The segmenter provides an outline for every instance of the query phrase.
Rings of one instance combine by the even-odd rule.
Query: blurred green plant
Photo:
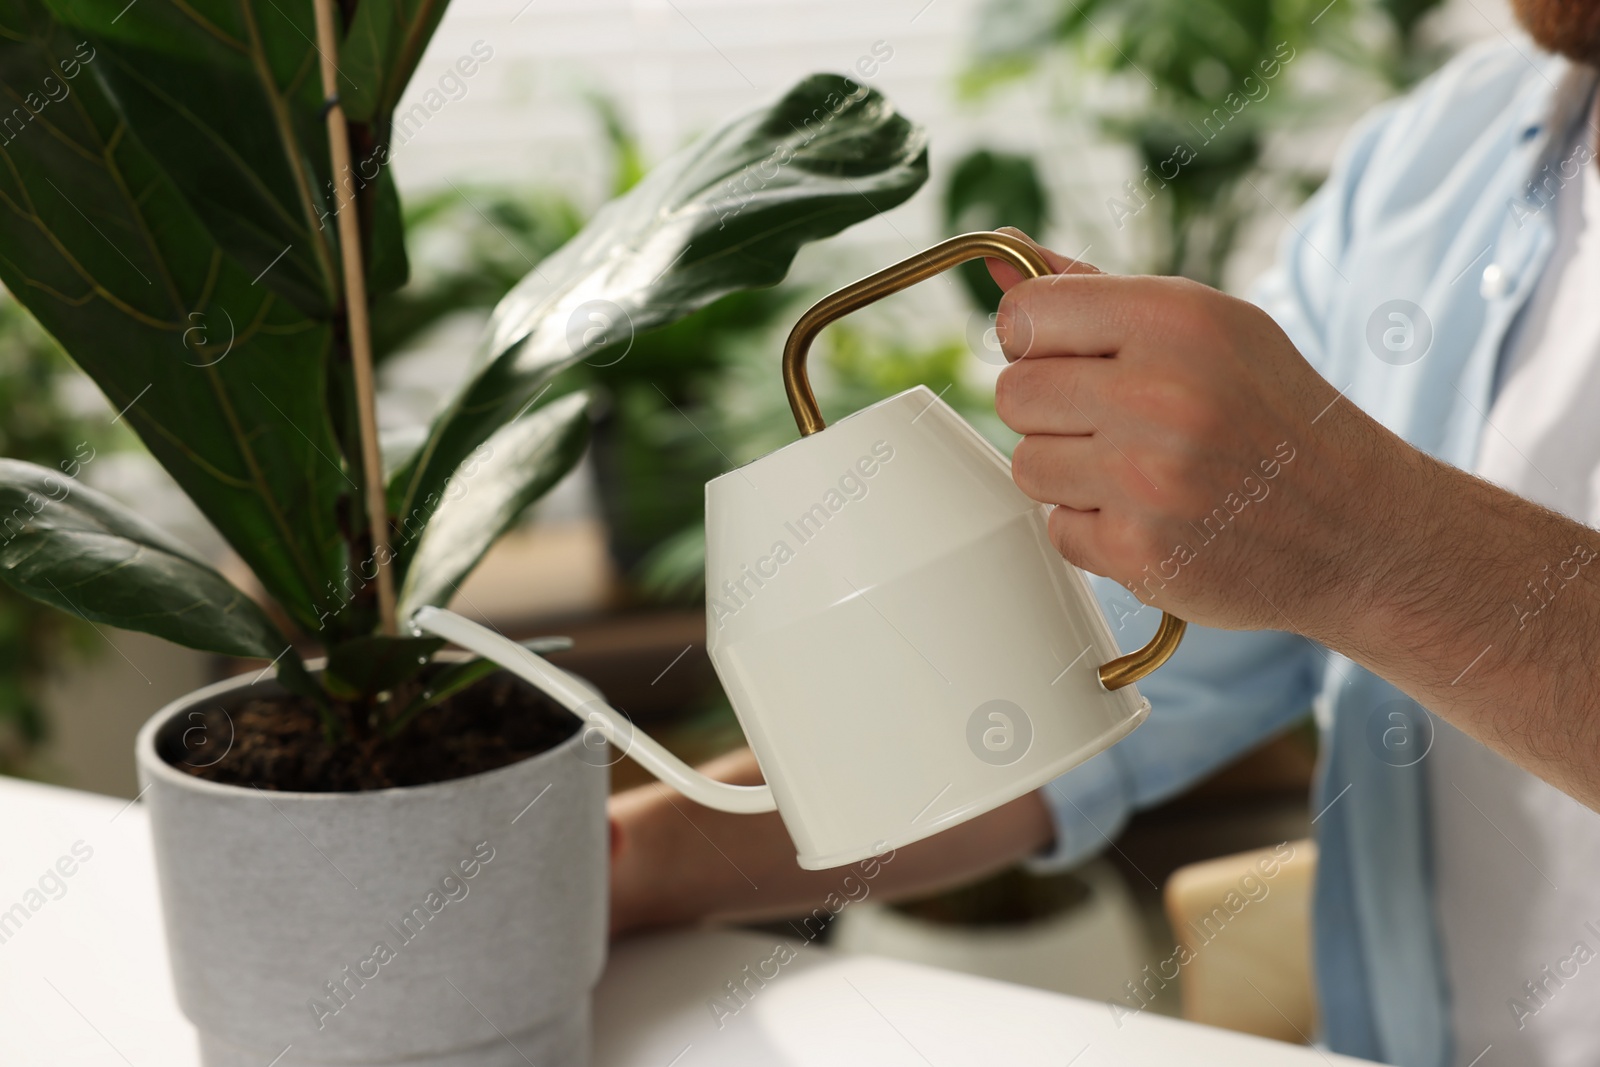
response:
[[[407,285],[376,299],[373,327],[374,358],[380,363],[415,343],[443,320],[463,312],[492,309],[531,269],[578,233],[587,219],[576,203],[561,191],[536,187],[524,191],[489,185],[453,185],[409,200],[403,210],[409,257],[415,265]]]
[[[9,295],[0,294],[0,455],[16,457],[60,471],[63,477],[75,476],[96,459],[129,442],[104,420],[86,420],[73,413],[62,401],[62,380],[76,372],[60,349]],[[92,626],[0,585],[0,774],[21,775],[37,773],[39,746],[50,738],[51,725],[41,699],[41,687],[49,673],[93,652],[100,645]],[[10,536],[14,523],[0,534]]]
[[[994,409],[993,388],[975,385],[966,373],[973,357],[962,338],[951,338],[941,342],[918,343],[885,334],[880,330],[838,323],[825,335],[823,361],[828,381],[823,397],[824,406],[835,419],[919,384],[929,388],[973,425],[981,434],[1008,454],[1019,437],[1001,422]]]
[[[629,580],[640,579],[639,589],[652,598],[664,589],[640,567],[685,528],[698,527],[703,518],[703,485],[733,465],[751,459],[752,435],[771,423],[765,413],[751,422],[749,402],[728,397],[726,383],[739,376],[742,363],[760,366],[776,379],[776,357],[771,338],[788,317],[799,314],[798,293],[791,287],[736,293],[673,325],[637,338],[624,358],[591,360],[579,373],[600,395],[592,452],[612,556]]]
[[[1370,0],[1381,24],[1377,47],[1353,37],[1332,45],[1342,59],[1354,67],[1372,69],[1395,91],[1403,91],[1429,75],[1448,59],[1452,49],[1442,41],[1430,39],[1424,32],[1426,17],[1444,5],[1444,0]]]
[[[1257,214],[1289,206],[1266,198],[1309,195],[1323,176],[1267,160],[1264,153],[1270,133],[1308,124],[1318,114],[1336,109],[1347,94],[1343,85],[1314,94],[1301,90],[1289,72],[1313,53],[1337,60],[1341,69],[1378,85],[1379,95],[1407,86],[1438,63],[1442,53],[1425,42],[1418,28],[1438,0],[1100,0],[990,0],[979,11],[973,62],[963,81],[968,92],[980,96],[1019,79],[1037,77],[1053,62],[1072,79],[1072,102],[1091,101],[1084,117],[1101,136],[1132,151],[1138,173],[1105,202],[1101,225],[1120,231],[1136,223],[1145,241],[1143,271],[1186,276],[1218,286],[1245,224]]]
[[[952,169],[945,186],[943,209],[945,228],[950,235],[1009,226],[1031,235],[1042,234],[1050,218],[1049,198],[1032,157],[980,147],[963,156]],[[993,315],[1002,294],[981,259],[962,264],[957,271],[976,307]]]

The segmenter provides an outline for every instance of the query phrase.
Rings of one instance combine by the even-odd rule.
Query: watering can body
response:
[[[1015,487],[1007,460],[929,389],[917,386],[707,484],[707,647],[806,869],[834,867],[902,846],[1036,789],[1131,732],[1150,709],[1132,685],[1106,690],[1097,669],[1121,653],[1083,575],[1056,552],[1048,539],[1045,510]]]

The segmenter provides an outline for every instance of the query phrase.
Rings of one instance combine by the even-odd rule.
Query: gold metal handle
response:
[[[1168,660],[1176,650],[1186,629],[1186,621],[1164,611],[1157,632],[1148,643],[1134,652],[1109,661],[1098,668],[1099,680],[1106,690],[1115,690],[1144,678]]]
[[[1051,273],[1048,263],[1032,243],[1002,232],[982,231],[958,235],[825,296],[799,319],[785,344],[782,367],[786,393],[800,433],[805,437],[824,429],[826,425],[808,379],[806,359],[813,341],[827,325],[854,311],[969,260],[992,257],[1007,261],[1030,278]],[[1104,688],[1112,691],[1142,679],[1164,663],[1176,650],[1186,627],[1185,621],[1165,612],[1155,636],[1142,648],[1101,665],[1098,676]]]
[[[854,311],[969,260],[982,257],[1004,259],[1031,278],[1051,273],[1047,263],[1037,248],[1019,238],[1001,232],[981,231],[958,235],[825,296],[799,319],[786,342],[782,363],[785,388],[800,433],[805,437],[824,429],[826,425],[808,379],[806,360],[811,344],[826,326]]]

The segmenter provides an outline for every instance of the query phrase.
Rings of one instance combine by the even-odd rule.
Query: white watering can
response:
[[[941,831],[1032,791],[1127,736],[1148,714],[1149,705],[1132,686],[1173,654],[1186,624],[1168,614],[1146,647],[1122,656],[1083,574],[1060,557],[1047,536],[1047,510],[1015,487],[1008,460],[926,387],[912,388],[825,427],[805,372],[805,354],[822,327],[853,310],[972,258],[1004,259],[1032,277],[1050,272],[1034,247],[1007,234],[984,232],[959,236],[827,296],[802,317],[787,342],[782,370],[802,439],[711,481],[706,487],[707,650],[768,784],[742,787],[714,781],[685,764],[603,702],[590,687],[522,646],[449,611],[426,607],[413,615],[412,626],[456,642],[534,683],[666,783],[700,804],[738,814],[778,810],[796,846],[800,867],[821,870],[863,860]]]

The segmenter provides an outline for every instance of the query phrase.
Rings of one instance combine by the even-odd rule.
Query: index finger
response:
[[[1102,273],[1096,267],[1080,259],[1063,256],[1040,245],[1016,227],[1001,227],[999,231],[1026,241],[1041,253],[1054,274]],[[1004,292],[1025,278],[1021,271],[1008,262],[990,258],[985,262],[991,276]]]
[[[1170,302],[1173,294],[1167,279],[1104,274],[1097,271],[1021,280],[1001,298],[994,325],[1007,361],[1031,357],[1074,356],[1113,356],[1119,353],[1131,334],[1140,332],[1166,299]]]

